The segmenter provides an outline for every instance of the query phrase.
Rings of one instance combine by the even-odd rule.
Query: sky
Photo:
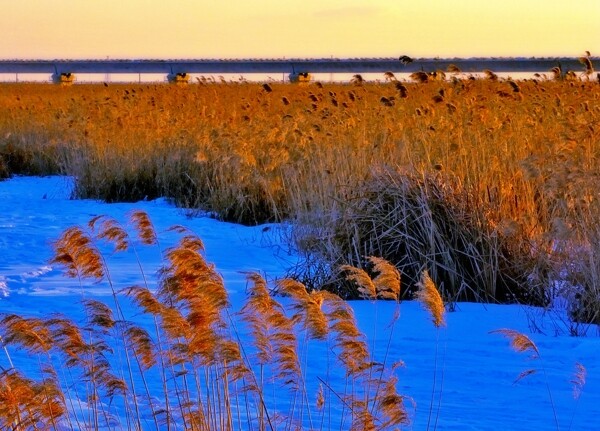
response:
[[[589,50],[594,55],[600,54],[600,0],[429,0],[425,2],[412,0],[220,0],[0,0],[0,59],[155,58],[312,58],[393,57],[408,55],[415,57],[578,56]]]

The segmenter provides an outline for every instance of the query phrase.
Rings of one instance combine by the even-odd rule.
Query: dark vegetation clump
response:
[[[422,271],[428,270],[448,302],[465,301],[517,302],[543,306],[548,304],[549,298],[542,287],[547,282],[548,270],[539,267],[540,260],[533,248],[524,246],[523,238],[504,236],[484,218],[484,209],[475,207],[469,191],[450,178],[437,174],[420,175],[387,170],[382,170],[374,174],[347,199],[342,214],[336,219],[321,220],[319,228],[305,230],[300,240],[309,254],[320,256],[322,261],[333,262],[333,267],[346,262],[356,266],[369,268],[366,256],[380,256],[396,265],[403,277],[403,298],[411,298]],[[357,292],[337,277],[323,277],[323,268],[317,268],[319,259],[312,258],[314,275],[325,287],[348,298],[357,298]],[[311,234],[321,236],[309,241]]]
[[[0,180],[10,178],[10,172],[6,163],[3,158],[0,158]]]
[[[9,138],[4,141],[0,140],[0,178],[7,178],[13,175],[54,175],[64,173],[59,161],[62,148],[58,145],[46,145],[40,146],[32,142],[18,143]]]

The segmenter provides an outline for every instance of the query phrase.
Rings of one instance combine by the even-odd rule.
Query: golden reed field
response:
[[[209,210],[222,219],[251,224],[276,221],[290,221],[290,239],[306,257],[305,264],[292,270],[291,275],[311,288],[324,288],[347,298],[360,296],[356,288],[343,281],[344,272],[336,269],[345,264],[371,269],[367,256],[380,256],[394,263],[403,275],[403,286],[413,286],[426,268],[448,302],[470,300],[515,301],[544,305],[557,295],[568,297],[575,319],[598,322],[600,264],[595,258],[600,251],[599,159],[600,153],[600,84],[595,78],[504,80],[489,72],[485,79],[452,79],[424,82],[398,82],[389,74],[382,83],[363,82],[298,85],[293,84],[201,81],[187,85],[100,84],[94,85],[3,84],[0,89],[0,171],[4,174],[64,174],[76,177],[76,197],[103,199],[110,202],[167,197],[192,211]]]
[[[290,270],[290,277],[277,282],[275,293],[285,295],[291,315],[287,315],[259,273],[248,274],[248,299],[233,317],[224,283],[216,268],[204,259],[202,240],[181,226],[170,229],[181,237],[176,246],[166,249],[155,292],[147,284],[117,291],[96,241],[107,241],[117,251],[139,245],[158,246],[157,234],[146,212],[133,212],[126,226],[106,216],[93,217],[86,228],[69,227],[54,244],[53,262],[81,282],[107,280],[111,289],[114,308],[94,299],[83,300],[86,325],[56,315],[46,318],[0,314],[0,342],[12,368],[0,371],[0,426],[9,430],[112,429],[110,411],[113,402],[122,408],[128,429],[206,430],[302,428],[304,422],[321,429],[332,424],[332,406],[342,411],[340,430],[347,415],[351,430],[396,429],[410,422],[410,398],[397,393],[396,363],[374,361],[346,298],[398,301],[413,294],[429,312],[436,329],[445,325],[444,312],[458,301],[495,301],[547,305],[557,298],[566,299],[573,322],[600,323],[600,226],[599,186],[600,82],[578,79],[510,81],[489,72],[486,79],[401,83],[388,74],[386,83],[314,84],[310,85],[200,82],[190,85],[89,85],[5,84],[0,86],[0,176],[61,174],[75,177],[75,197],[122,201],[167,197],[193,213],[206,210],[223,219],[252,224],[275,221],[289,223],[288,239],[305,257],[304,263]],[[307,393],[307,340],[327,343],[326,352],[336,354],[344,378],[319,381],[317,395]],[[33,380],[13,365],[7,346],[19,348],[40,361],[41,380]],[[514,350],[540,358],[538,347],[526,335],[510,329],[498,329]],[[274,410],[268,392],[273,384],[289,390],[289,402]],[[581,392],[587,370],[578,362],[573,387]],[[126,320],[123,306],[135,307],[139,324]],[[438,347],[427,429],[433,416]],[[249,333],[250,343],[242,343],[237,324]],[[390,323],[388,349],[399,308]],[[559,423],[549,386],[546,382],[558,430]],[[73,397],[83,384],[84,401]],[[160,385],[160,394],[150,393],[153,383]],[[520,374],[517,381],[536,371],[532,368]]]

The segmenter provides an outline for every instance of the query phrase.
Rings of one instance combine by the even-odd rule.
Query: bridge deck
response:
[[[280,59],[202,60],[52,60],[0,60],[0,73],[77,73],[166,73],[286,73],[299,72],[322,73],[348,73],[391,72],[400,73],[404,72],[446,70],[451,63],[464,72],[480,72],[487,69],[497,72],[541,72],[548,71],[560,63],[564,70],[583,71],[584,67],[577,58],[505,58],[451,59],[415,59],[412,63],[404,64],[397,58],[364,58],[362,59]]]

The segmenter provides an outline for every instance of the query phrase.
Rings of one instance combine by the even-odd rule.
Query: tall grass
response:
[[[600,86],[591,80],[544,80],[460,79],[454,76],[451,81],[428,79],[425,83],[393,82],[296,86],[272,83],[267,86],[248,83],[213,84],[208,81],[186,86],[144,85],[75,85],[70,87],[24,84],[4,84],[0,98],[0,170],[16,173],[62,173],[75,176],[77,196],[111,201],[149,199],[164,195],[183,207],[208,210],[224,219],[250,224],[291,219],[296,227],[292,238],[305,253],[309,264],[297,273],[308,286],[327,287],[348,298],[357,293],[349,285],[339,290],[342,275],[333,270],[343,263],[368,268],[364,256],[379,255],[398,264],[408,280],[416,282],[426,267],[448,301],[469,300],[521,301],[544,306],[558,293],[548,288],[550,280],[564,279],[573,317],[595,323],[599,317],[587,308],[598,301],[594,229],[599,210],[596,197],[599,158]],[[575,261],[571,258],[577,253],[587,258]]]
[[[409,423],[409,414],[398,392],[393,367],[372,358],[364,335],[358,330],[352,309],[340,298],[328,292],[308,292],[303,284],[290,279],[280,280],[278,289],[291,298],[287,308],[273,297],[265,281],[258,273],[248,273],[249,295],[241,310],[233,311],[222,279],[214,266],[204,259],[202,240],[179,225],[170,230],[179,238],[177,244],[162,251],[164,259],[156,291],[143,284],[116,290],[112,307],[94,299],[83,299],[86,322],[81,325],[63,316],[31,318],[9,313],[0,315],[0,340],[7,353],[0,374],[0,429],[13,431],[85,429],[96,430],[271,430],[312,429],[390,430]],[[53,262],[64,266],[66,275],[80,280],[83,291],[90,282],[118,283],[110,278],[110,270],[101,251],[106,241],[117,252],[133,252],[144,244],[158,246],[155,233],[146,213],[134,212],[125,228],[115,221],[103,217],[91,219],[89,227],[68,228],[56,242]],[[327,369],[310,373],[322,382],[320,394],[309,393],[307,381],[307,343],[326,343],[328,355],[318,361],[342,368],[344,377],[331,382]],[[395,292],[400,282],[390,265],[380,261],[381,276],[376,281],[381,292]],[[30,362],[12,364],[9,351],[17,347],[26,351]],[[134,308],[120,306],[126,302]]]

